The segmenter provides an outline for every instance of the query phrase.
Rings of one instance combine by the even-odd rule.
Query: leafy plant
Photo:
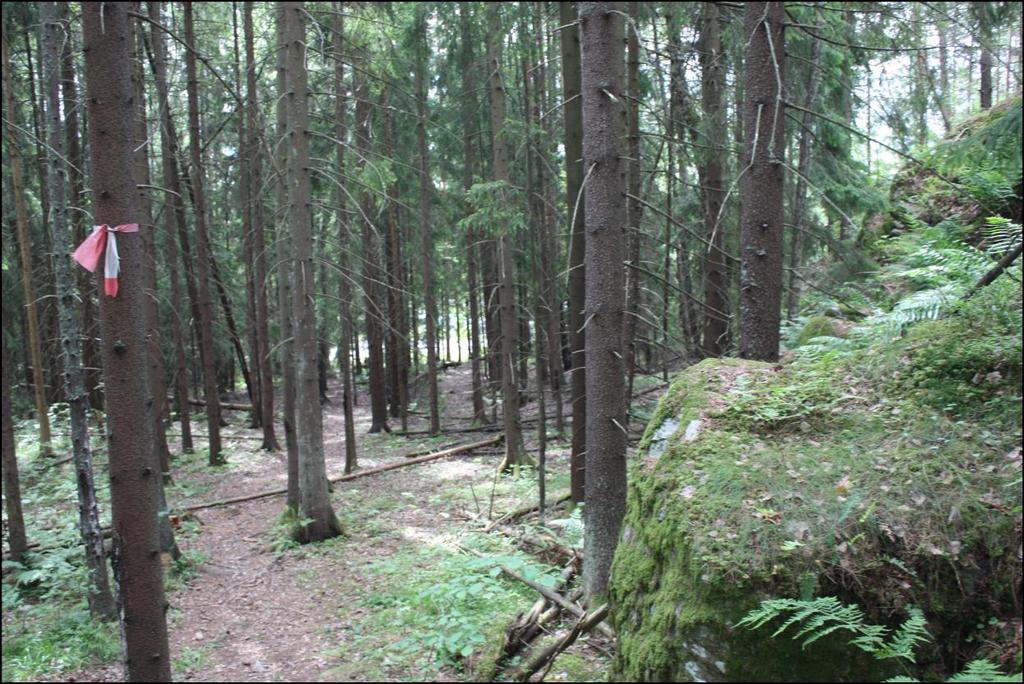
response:
[[[844,604],[833,596],[810,599],[771,599],[762,601],[759,607],[747,613],[735,626],[757,629],[778,618],[786,618],[782,625],[770,636],[778,637],[791,627],[799,626],[792,639],[804,638],[803,648],[833,633],[845,631],[854,635],[849,643],[878,659],[903,659],[915,663],[914,648],[930,639],[923,613],[917,608],[909,606],[907,619],[894,630],[884,626],[867,623],[864,615],[858,606]],[[997,682],[1020,681],[1020,673],[1010,676],[1002,673],[996,665],[987,660],[973,660],[964,671],[947,680],[951,682]],[[887,682],[914,682],[919,681],[910,677],[895,677]]]
[[[795,625],[802,625],[792,639],[805,638],[801,646],[805,647],[822,638],[838,631],[846,631],[855,635],[850,643],[879,659],[904,658],[914,662],[913,647],[927,640],[924,617],[920,610],[912,607],[908,609],[909,617],[889,638],[890,630],[884,626],[867,624],[863,612],[855,605],[845,605],[833,597],[823,597],[815,599],[774,599],[762,601],[760,607],[748,613],[736,625],[757,629],[777,618],[790,615],[772,635],[773,639]]]

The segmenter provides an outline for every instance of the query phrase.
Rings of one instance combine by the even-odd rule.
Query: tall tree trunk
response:
[[[177,560],[181,554],[175,539],[163,485],[170,480],[170,456],[163,423],[163,417],[167,391],[161,347],[159,343],[159,318],[156,275],[156,252],[152,206],[148,188],[151,184],[147,142],[149,138],[145,101],[143,73],[142,27],[137,24],[131,35],[134,57],[132,69],[135,143],[133,149],[135,176],[137,185],[140,225],[142,229],[142,277],[145,290],[146,339],[149,345],[149,391],[151,399],[146,406],[153,424],[153,447],[154,467],[162,473],[156,487],[161,550]]]
[[[544,27],[545,9],[544,5],[535,5],[533,30],[538,46],[538,62],[534,71],[536,100],[534,119],[539,122],[541,143],[539,147],[539,194],[537,200],[542,212],[541,224],[543,240],[541,250],[541,273],[546,344],[547,375],[553,398],[555,419],[555,430],[560,435],[565,431],[562,401],[563,371],[561,356],[561,310],[558,284],[556,274],[559,257],[557,235],[559,220],[558,203],[559,179],[554,167],[556,139],[551,118],[542,115],[550,109],[550,99],[546,65],[548,57],[552,54],[551,44],[552,36]]]
[[[722,99],[725,82],[720,33],[718,4],[706,1],[703,6],[702,49],[700,53],[702,72],[702,101],[708,144],[712,147],[704,156],[702,194],[705,231],[709,243],[704,256],[704,312],[702,350],[703,356],[718,357],[725,353],[728,322],[725,314],[729,309],[727,276],[724,249],[724,227],[721,217],[725,193],[721,153],[727,146],[727,129]]]
[[[940,84],[939,91],[936,95],[937,103],[943,120],[944,130],[947,134],[952,126],[952,112],[950,98],[949,69],[948,28],[944,18],[940,17],[935,21],[939,39],[939,56]]]
[[[43,371],[44,400],[47,405],[64,399],[60,395],[62,371],[60,364],[63,355],[56,343],[59,337],[57,317],[53,303],[55,296],[51,254],[54,250],[46,229],[29,238],[39,243],[30,255],[35,261],[33,268],[37,278],[37,315],[41,358],[46,365]],[[39,192],[36,196],[40,205],[42,218],[50,214],[44,127],[41,122],[42,98],[36,83],[36,69],[38,56],[40,78],[42,70],[42,46],[37,43],[38,50],[33,48],[33,37],[39,38],[37,31],[23,30],[22,35],[25,46],[25,59],[32,128],[31,140],[35,149],[34,163],[29,165],[35,172]],[[20,7],[23,13],[23,26],[27,28],[35,23],[29,4],[23,3]],[[49,453],[45,448],[41,448],[41,453]]]
[[[408,379],[408,370],[405,366],[404,344],[406,316],[405,312],[402,246],[399,215],[399,191],[397,178],[387,187],[387,231],[385,237],[385,251],[387,263],[386,280],[386,292],[388,328],[385,334],[388,383],[391,416],[400,418],[404,430],[407,423],[406,387]],[[389,90],[386,86],[381,93],[381,107],[383,114],[384,151],[387,158],[394,158],[394,141],[397,132],[389,103]]]
[[[341,534],[341,526],[331,507],[324,457],[322,413],[319,398],[317,363],[317,330],[314,303],[315,291],[311,215],[311,192],[308,105],[310,95],[307,83],[305,29],[305,12],[302,2],[284,2],[283,6],[286,90],[281,96],[287,102],[288,116],[287,142],[288,146],[288,220],[292,245],[291,270],[294,276],[292,306],[296,387],[296,428],[299,451],[299,522],[297,536],[302,543],[319,541]]]
[[[2,378],[2,459],[3,492],[7,519],[8,541],[10,552],[10,559],[15,562],[23,562],[28,546],[22,507],[22,501],[10,396],[14,364],[14,360],[8,357],[7,334],[0,333]],[[2,311],[2,331],[10,330],[10,323],[6,306],[1,301]],[[6,56],[6,40],[4,40],[4,48]]]
[[[474,422],[483,424],[488,421],[483,399],[483,385],[481,367],[480,320],[478,289],[477,233],[472,227],[466,232],[466,246],[468,305],[470,329],[470,351],[472,386],[472,399]],[[463,188],[467,195],[473,184],[474,157],[472,136],[475,128],[472,69],[473,56],[470,27],[470,6],[464,3],[459,5],[461,48],[462,89],[461,108],[463,131]]]
[[[383,323],[387,317],[380,285],[385,280],[380,266],[382,255],[379,232],[369,221],[374,212],[374,197],[368,192],[364,192],[361,211],[363,218],[362,239],[364,252],[363,269],[364,314],[366,331],[366,342],[368,350],[369,391],[371,403],[371,422],[370,433],[389,432],[383,345],[384,339]],[[358,87],[356,113],[356,148],[365,169],[370,150],[371,102],[364,102],[369,95],[369,87],[364,78]]]
[[[586,414],[585,346],[586,336],[583,313],[585,305],[585,199],[582,189],[584,177],[582,143],[583,130],[582,115],[580,57],[580,36],[574,4],[570,2],[560,2],[560,24],[568,27],[561,31],[563,110],[567,188],[566,203],[570,234],[568,255],[569,273],[568,280],[569,306],[568,318],[570,343],[571,375],[572,433],[570,484],[571,496],[574,505],[583,503],[585,494]]]
[[[584,125],[583,156],[585,165],[593,170],[586,192],[586,264],[587,364],[586,368],[587,418],[587,481],[585,515],[584,587],[588,605],[599,606],[606,596],[612,560],[625,508],[626,488],[626,454],[625,405],[622,399],[625,388],[622,355],[622,321],[624,302],[623,260],[626,254],[626,207],[622,199],[626,189],[626,170],[622,146],[626,127],[623,86],[623,42],[624,18],[620,2],[581,2],[579,15],[582,41],[581,84]]]
[[[147,143],[149,139],[143,73],[142,27],[136,24],[132,33],[134,58],[132,69],[133,88],[134,94],[133,107],[135,143],[134,150],[134,175],[138,186],[138,205],[140,212],[140,226],[148,230],[142,230],[143,256],[143,282],[146,290],[145,305],[147,336],[150,349],[149,358],[149,377],[152,400],[151,411],[154,424],[155,451],[164,482],[170,478],[170,456],[163,424],[164,408],[167,392],[165,373],[160,341],[160,328],[158,304],[155,232],[150,191],[151,181]]]
[[[260,352],[257,337],[256,291],[257,287],[254,265],[254,257],[253,192],[258,190],[253,186],[251,167],[254,154],[258,152],[258,140],[249,133],[251,112],[247,93],[246,105],[236,122],[239,151],[239,185],[238,189],[239,207],[241,216],[245,288],[246,292],[246,335],[252,367],[251,385],[253,405],[250,428],[262,427],[262,378],[259,367]],[[237,15],[238,3],[232,1],[233,67],[233,76],[236,83],[241,84],[242,73]],[[254,139],[257,147],[251,146]]]
[[[52,456],[51,433],[45,391],[45,384],[35,289],[32,277],[32,264],[23,172],[21,143],[14,127],[19,126],[19,119],[14,97],[14,90],[5,22],[4,24],[3,43],[3,86],[6,114],[9,124],[5,127],[8,143],[8,154],[7,161],[11,173],[12,191],[14,198],[23,292],[28,330],[27,344],[30,355],[35,406],[39,432],[39,454],[46,456]]]
[[[427,375],[430,417],[430,434],[439,434],[441,430],[439,407],[437,370],[438,360],[433,350],[436,333],[436,310],[432,264],[433,256],[433,242],[431,220],[431,206],[433,190],[426,137],[427,103],[427,65],[428,55],[427,10],[418,4],[416,17],[418,38],[415,76],[417,111],[417,141],[419,156],[420,187],[419,192],[419,218],[421,229],[421,248],[423,260],[423,289],[426,312]]]
[[[349,283],[348,266],[351,243],[346,216],[347,192],[339,185],[336,194],[336,218],[341,274],[339,281],[339,297],[341,304],[341,341],[338,348],[343,386],[343,407],[345,422],[345,474],[353,472],[357,466],[357,458],[353,412],[353,387],[350,351],[352,330],[352,321],[350,300],[352,289]],[[335,151],[337,172],[340,183],[344,177],[345,167],[345,145],[347,138],[347,102],[345,93],[343,52],[344,38],[344,2],[337,2],[334,6],[336,13],[334,19],[334,43],[335,59],[334,66],[335,122]]]
[[[741,183],[742,203],[740,258],[742,278],[739,309],[740,357],[761,360],[778,360],[780,309],[783,282],[782,253],[784,218],[783,208],[784,178],[782,159],[784,154],[783,67],[783,31],[784,11],[782,2],[752,2],[745,6],[744,35],[750,36],[746,44],[744,121],[745,125],[745,144],[744,159],[750,166]]]
[[[253,361],[254,368],[259,377],[260,397],[260,422],[263,433],[262,448],[271,451],[280,450],[274,426],[274,385],[270,354],[267,260],[267,248],[265,238],[262,186],[263,176],[262,167],[260,123],[254,52],[254,35],[252,17],[253,3],[248,1],[244,3],[244,27],[246,63],[246,125],[249,141],[247,148],[250,152],[248,159],[250,184],[249,199],[251,203],[249,209],[253,234],[253,269],[256,327],[255,335],[256,347],[256,356]]]
[[[297,514],[300,504],[299,449],[296,412],[297,384],[294,338],[294,323],[292,307],[294,282],[292,276],[292,240],[287,225],[279,221],[276,239],[278,268],[278,303],[282,373],[283,413],[287,458],[287,487],[286,510]],[[276,110],[276,132],[279,140],[285,141],[288,129],[288,104],[286,96],[288,91],[286,54],[287,49],[285,32],[284,3],[275,4],[275,14],[277,37],[277,68],[276,83],[278,96]],[[288,147],[283,141],[277,148],[275,160],[277,177],[277,214],[283,214],[287,211],[289,202],[289,188],[287,183]]]
[[[976,19],[978,34],[978,41],[980,45],[979,74],[979,85],[980,107],[984,110],[990,109],[992,105],[993,88],[992,71],[993,58],[992,51],[992,3],[984,2],[972,2],[971,7]]]
[[[119,236],[120,286],[117,298],[100,295],[102,350],[107,417],[113,540],[113,563],[122,633],[126,678],[130,681],[170,681],[170,658],[160,557],[156,490],[159,480],[152,457],[153,425],[147,410],[148,346],[145,337],[145,311],[141,235],[126,233]],[[82,6],[94,215],[97,223],[114,226],[137,221],[138,213],[136,189],[132,174],[132,132],[130,112],[132,98],[130,41],[127,3],[95,3]]]
[[[79,513],[79,525],[89,574],[88,603],[92,614],[102,619],[115,618],[115,606],[106,567],[93,474],[88,426],[88,396],[85,388],[82,361],[80,324],[75,304],[75,283],[71,272],[68,216],[65,191],[67,179],[60,99],[60,44],[68,38],[63,24],[59,21],[57,3],[45,2],[41,8],[41,23],[43,59],[42,88],[45,98],[48,159],[48,185],[51,213],[47,222],[55,252],[54,266],[61,347],[64,352],[63,364],[65,393],[69,404],[73,455],[75,465]]]
[[[528,461],[523,450],[519,411],[519,391],[516,378],[516,354],[519,334],[516,307],[514,265],[508,225],[498,226],[498,300],[500,311],[501,356],[500,363],[503,417],[505,433],[505,456],[499,469],[514,468]],[[502,74],[501,43],[503,39],[499,5],[492,4],[487,7],[488,31],[487,41],[490,78],[490,107],[492,142],[492,173],[495,181],[506,184],[510,182],[507,158],[507,145],[504,137],[505,113],[505,90]]]
[[[173,325],[175,354],[175,401],[180,423],[182,449],[186,454],[193,451],[188,393],[188,372],[186,361],[184,337],[189,328],[187,319],[181,315],[184,299],[181,292],[178,267],[179,261],[178,236],[184,234],[184,208],[181,183],[176,161],[177,147],[169,103],[166,79],[166,47],[164,33],[158,29],[152,31],[152,56],[151,63],[160,103],[162,184],[169,190],[165,197],[166,240],[172,300],[172,309],[177,325]],[[147,6],[150,19],[161,22],[161,3],[150,1]],[[190,287],[189,300],[194,304],[195,300]]]
[[[821,78],[821,70],[822,40],[815,38],[812,47],[810,75],[805,105],[801,117],[801,129],[798,148],[799,158],[795,192],[795,201],[793,210],[789,256],[789,282],[787,306],[787,319],[792,320],[798,315],[801,283],[798,273],[803,246],[803,235],[806,230],[807,184],[811,161],[810,136],[812,123],[810,111],[817,101]],[[823,27],[819,7],[817,24],[819,30]]]
[[[197,287],[198,333],[204,385],[209,439],[209,465],[225,464],[220,437],[221,410],[216,376],[209,288],[210,251],[206,225],[205,194],[205,175],[202,160],[202,148],[199,124],[199,106],[195,52],[186,49],[186,60],[190,159],[193,171],[191,178],[196,244],[195,274]],[[189,45],[195,47],[193,2],[184,2],[185,41]]]
[[[623,318],[622,345],[625,371],[627,375],[626,390],[623,396],[625,403],[625,425],[628,425],[635,371],[636,351],[635,342],[639,312],[640,272],[637,268],[640,260],[640,223],[642,215],[640,172],[640,156],[639,103],[640,99],[639,78],[639,41],[637,33],[639,24],[639,3],[634,0],[629,3],[630,22],[627,29],[628,103],[626,107],[628,127],[628,206],[627,223],[628,259],[631,267],[626,271],[626,300]]]
[[[75,67],[73,53],[73,34],[68,32],[62,44],[62,99],[64,103],[64,127],[68,165],[69,210],[69,220],[72,226],[72,244],[79,244],[86,236],[85,219],[82,171],[84,167],[78,120],[79,101],[75,81]],[[83,331],[82,342],[83,348],[84,382],[90,407],[101,408],[102,399],[98,384],[100,362],[98,354],[95,305],[91,297],[83,295],[91,290],[91,282],[86,271],[75,273],[77,290],[81,299]],[[68,21],[69,5],[61,3],[58,7],[62,23]]]

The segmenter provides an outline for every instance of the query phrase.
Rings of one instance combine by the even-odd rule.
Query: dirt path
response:
[[[198,511],[178,539],[187,556],[201,559],[193,577],[169,595],[171,646],[176,681],[373,681],[379,679],[465,678],[451,669],[419,671],[413,659],[391,663],[377,652],[390,645],[387,634],[367,634],[365,598],[389,591],[373,565],[396,554],[406,554],[440,536],[465,534],[468,524],[461,513],[487,504],[487,484],[500,457],[496,448],[473,455],[442,460],[335,485],[332,502],[349,535],[314,547],[292,548],[274,522],[283,509],[283,496]],[[257,440],[228,439],[224,440],[230,466],[212,471],[201,464],[201,456],[175,466],[176,486],[168,490],[172,506],[237,497],[286,486],[285,455],[260,452]],[[361,393],[355,412],[360,467],[365,468],[401,460],[406,453],[480,439],[480,435],[451,434],[435,439],[366,434],[370,423],[368,398]],[[467,421],[450,418],[470,415],[468,363],[442,375],[445,423],[448,428],[466,427]],[[342,474],[344,451],[340,393],[332,383],[325,411],[325,451],[329,477]],[[121,681],[120,667],[111,666],[78,673],[71,680]],[[237,424],[244,416],[235,412],[225,434],[254,436],[260,433]],[[551,452],[552,470],[567,466],[567,453],[556,445]],[[411,416],[410,431],[427,426],[422,416]],[[467,483],[477,481],[470,500]]]

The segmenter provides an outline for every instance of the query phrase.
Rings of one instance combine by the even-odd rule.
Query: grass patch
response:
[[[172,659],[172,670],[175,675],[183,675],[202,668],[207,664],[213,651],[216,647],[216,643],[207,643],[197,647],[185,647]]]
[[[96,622],[82,604],[71,609],[67,607],[38,607],[20,618],[16,624],[5,620],[2,668],[2,681],[51,681],[60,679],[63,673],[94,665],[114,662],[120,656],[120,639],[116,622]]]

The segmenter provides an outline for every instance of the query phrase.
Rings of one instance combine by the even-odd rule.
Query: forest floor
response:
[[[550,510],[544,526],[535,514],[485,533],[488,520],[537,500],[537,474],[530,468],[515,476],[494,477],[504,449],[496,446],[333,485],[332,502],[347,534],[317,545],[299,546],[290,540],[281,519],[283,495],[199,510],[185,517],[178,528],[178,543],[185,556],[168,572],[170,644],[176,681],[283,681],[472,680],[474,662],[517,613],[527,611],[538,596],[533,590],[502,575],[496,566],[509,566],[542,583],[555,579],[562,569],[517,548],[516,537],[544,535],[566,546],[582,548],[579,514],[570,515],[563,506]],[[229,426],[223,429],[227,466],[206,466],[206,449],[175,458],[167,494],[172,510],[286,487],[285,454],[260,451],[260,431],[248,428],[245,413],[227,412]],[[442,426],[450,432],[439,437],[369,434],[369,398],[360,386],[355,415],[360,470],[403,460],[408,453],[427,453],[493,436],[494,432],[453,432],[471,428],[470,369],[466,362],[441,374]],[[545,679],[557,681],[603,680],[612,644],[598,634],[583,637],[557,660]],[[329,478],[342,475],[344,462],[344,433],[340,387],[332,380],[324,410],[325,452]],[[548,501],[568,491],[568,430],[565,437],[548,438]],[[108,661],[78,668],[34,673],[40,678],[73,681],[123,681],[120,663],[108,657]],[[647,391],[634,408],[633,430],[641,431],[660,391]],[[536,401],[522,410],[528,450],[536,452]],[[5,658],[8,651],[8,630],[18,619],[4,609]],[[409,431],[426,429],[423,415],[410,416]],[[638,378],[638,391],[659,386],[658,378]],[[197,420],[193,431],[205,431]]]

